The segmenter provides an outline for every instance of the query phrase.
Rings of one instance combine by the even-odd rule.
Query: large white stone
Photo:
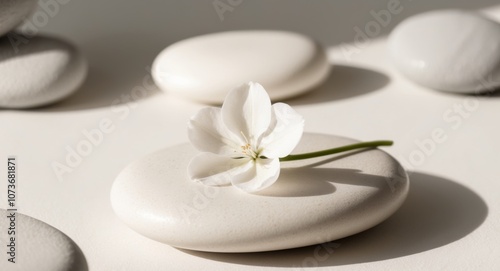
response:
[[[278,100],[298,95],[312,89],[326,79],[329,73],[330,66],[324,51],[319,45],[307,37],[295,33],[279,31],[235,31],[204,35],[187,39],[176,43],[163,50],[156,58],[153,63],[152,74],[156,83],[162,90],[194,100],[209,103],[222,103],[228,91],[248,81],[260,82],[266,89],[273,100]]]
[[[409,187],[407,176],[400,164],[385,152],[375,149],[344,156],[327,157],[282,163],[282,172],[277,182],[267,189],[257,194],[244,193],[231,186],[211,187],[190,181],[187,176],[187,164],[197,152],[189,143],[156,152],[141,159],[124,169],[114,182],[111,193],[111,203],[117,216],[131,228],[144,236],[176,247],[202,251],[225,252],[250,252],[276,250],[305,246],[333,240],[363,231],[383,221],[398,209],[406,197]],[[327,135],[306,134],[294,152],[299,153],[324,149],[354,143],[351,139]]]
[[[21,108],[34,107],[44,105],[58,101],[68,96],[78,89],[85,79],[87,72],[87,64],[81,53],[71,44],[60,39],[38,36],[32,38],[28,39],[27,43],[19,44],[15,49],[6,37],[0,39],[0,107],[9,108]]]
[[[0,36],[2,36],[16,27],[27,17],[37,4],[37,0],[0,0]]]
[[[403,21],[393,30],[389,37],[389,51],[395,66],[409,79],[424,86],[439,90],[460,93],[475,93],[484,92],[500,86],[500,24],[477,13],[457,10],[443,10],[418,14]]]
[[[4,209],[0,209],[0,244],[2,244],[2,256],[0,262],[0,270],[19,271],[33,270],[44,271],[63,271],[84,270],[86,265],[80,265],[79,258],[81,253],[72,241],[64,234],[58,230],[47,224],[31,217],[18,213],[15,214],[14,224],[11,225],[10,213]],[[6,260],[12,256],[6,253],[11,251],[11,247],[15,247],[15,259],[16,263],[12,263]],[[8,247],[11,243],[10,237],[15,237],[15,246]],[[15,235],[7,234],[11,230],[15,231]]]

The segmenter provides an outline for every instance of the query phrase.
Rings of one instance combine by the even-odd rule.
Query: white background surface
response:
[[[63,102],[39,109],[0,111],[0,156],[17,155],[19,163],[19,211],[43,221],[61,230],[76,242],[83,252],[90,270],[265,270],[294,268],[299,271],[303,265],[318,265],[318,270],[473,270],[498,270],[500,266],[500,181],[500,129],[497,122],[500,111],[500,95],[496,93],[480,97],[444,94],[417,86],[398,75],[387,60],[385,35],[400,21],[410,15],[434,8],[455,7],[480,9],[500,18],[500,6],[497,1],[472,1],[461,3],[454,1],[401,1],[402,12],[393,16],[389,24],[381,29],[380,34],[362,45],[348,58],[344,52],[355,38],[354,26],[362,28],[373,19],[369,11],[386,9],[388,1],[283,1],[243,1],[221,21],[210,1],[93,1],[73,0],[61,6],[58,12],[39,28],[40,33],[64,37],[77,44],[88,58],[90,65],[89,77],[78,93]],[[355,236],[336,241],[333,252],[317,246],[267,253],[228,255],[181,251],[148,239],[129,229],[117,219],[110,206],[109,193],[113,181],[122,168],[134,160],[153,151],[187,141],[186,122],[202,106],[154,90],[146,97],[130,103],[123,97],[140,85],[157,53],[172,42],[195,35],[225,30],[254,28],[292,30],[311,36],[327,47],[334,67],[326,84],[308,95],[287,101],[306,118],[306,131],[341,135],[363,140],[392,139],[397,143],[386,150],[410,168],[411,189],[408,200],[394,216],[377,227]],[[58,179],[52,168],[52,162],[65,163],[68,147],[73,149],[85,138],[81,131],[96,129],[104,118],[111,120],[114,128],[73,171]],[[426,155],[423,161],[411,164],[410,156],[419,149],[415,142],[430,138],[435,128],[443,129],[447,139]],[[452,110],[465,101],[476,108],[462,116]],[[0,189],[0,208],[6,208],[6,185],[3,180]],[[442,119],[445,113],[454,120]],[[2,176],[6,174],[4,165],[0,170]]]

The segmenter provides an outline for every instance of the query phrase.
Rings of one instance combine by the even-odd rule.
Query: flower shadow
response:
[[[416,254],[452,243],[468,235],[481,225],[488,215],[488,207],[480,196],[468,188],[448,179],[422,173],[414,173],[410,176],[411,186],[407,200],[397,212],[384,222],[368,230],[355,235],[331,242],[317,245],[293,249],[267,252],[249,253],[215,253],[180,250],[189,254],[215,261],[256,266],[290,267],[335,266],[379,261]]]
[[[300,168],[294,169],[281,169],[280,178],[270,187],[255,194],[270,197],[302,197],[332,194],[337,190],[334,184],[328,181],[335,173],[335,169],[328,169]]]
[[[336,190],[335,183],[339,183],[355,185],[370,186],[376,187],[380,180],[385,181],[383,177],[362,173],[362,171],[357,169],[333,168],[319,168],[319,166],[353,155],[369,150],[367,149],[362,149],[338,155],[298,167],[294,167],[282,168],[280,174],[280,178],[270,187],[255,194],[272,197],[303,197],[333,194]]]
[[[351,66],[339,65],[334,65],[331,70],[329,76],[323,84],[317,87],[310,92],[295,98],[286,101],[291,105],[302,105],[322,103],[351,98],[357,96],[364,95],[382,88],[387,85],[390,81],[389,77],[382,73],[364,68]]]
[[[369,186],[378,187],[379,184],[386,181],[385,177],[368,174],[364,174],[361,170],[352,169],[324,168],[305,167],[301,168],[295,168],[283,169],[277,182],[270,187],[258,193],[258,195],[272,197],[302,197],[332,194],[336,191],[335,183],[338,183],[363,186]]]

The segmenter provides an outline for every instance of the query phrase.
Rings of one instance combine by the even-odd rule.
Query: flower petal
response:
[[[234,89],[228,93],[222,106],[222,118],[225,125],[235,134],[240,135],[241,140],[248,141],[252,146],[256,146],[256,141],[269,127],[271,120],[271,101],[266,91],[259,83],[250,82]]]
[[[222,121],[221,113],[221,109],[213,107],[209,107],[200,110],[197,114],[192,117],[188,124],[188,136],[192,144],[200,151],[207,152],[229,156],[238,155],[236,152],[244,143],[240,142],[240,138],[231,133],[226,127]]]
[[[254,167],[252,159],[246,158],[236,159],[224,156],[212,154],[213,153],[201,153],[194,157],[190,162],[188,166],[188,175],[191,180],[200,182],[206,185],[218,186],[219,185],[229,185],[236,177],[243,175],[252,168]]]
[[[254,166],[249,169],[241,174],[234,176],[231,182],[234,186],[246,192],[255,192],[263,189],[268,187],[274,183],[278,179],[280,171],[280,164],[279,159],[257,159],[255,160],[251,160]]]
[[[302,116],[298,114],[295,110],[288,105],[283,103],[277,103],[272,106],[273,112],[272,121],[268,131],[263,134],[259,144],[259,148],[262,149],[261,155],[270,158],[284,157],[290,154],[299,142],[304,130],[304,120]]]

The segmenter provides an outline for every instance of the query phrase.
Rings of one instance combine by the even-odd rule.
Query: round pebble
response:
[[[363,231],[385,220],[399,208],[405,199],[409,188],[408,176],[398,162],[386,153],[378,149],[372,149],[350,155],[341,154],[334,156],[282,163],[282,171],[277,182],[268,188],[256,194],[245,193],[231,186],[213,187],[193,182],[187,178],[187,166],[190,160],[197,152],[189,143],[165,149],[140,159],[123,170],[114,182],[111,192],[112,207],[119,218],[132,229],[145,236],[175,247],[201,251],[222,252],[251,252],[287,249],[331,241]],[[329,135],[305,134],[294,152],[299,153],[352,144],[355,140]]]
[[[389,51],[396,68],[409,79],[423,86],[439,90],[458,93],[479,93],[489,91],[500,86],[500,24],[475,12],[456,10],[440,10],[416,15],[401,22],[392,32],[389,37]]]
[[[87,63],[81,54],[74,46],[67,42],[62,40],[48,37],[37,36],[27,40],[27,43],[23,43],[13,46],[7,38],[0,39],[0,107],[9,108],[25,108],[41,106],[58,101],[68,96],[77,90],[83,82],[87,73]]]
[[[38,1],[34,0],[0,0],[0,36],[2,36],[16,27],[26,18],[35,7]]]
[[[163,50],[154,61],[152,71],[153,78],[160,89],[193,100],[208,103],[222,103],[227,93],[232,89],[249,81],[259,82],[264,86],[273,100],[278,100],[296,96],[312,89],[322,83],[328,76],[330,67],[325,51],[316,43],[306,36],[290,32],[276,31],[232,31],[205,35],[187,39],[176,43]]]
[[[80,270],[81,266],[76,266],[80,252],[71,240],[64,234],[50,225],[28,216],[18,213],[9,212],[4,209],[0,209],[0,216],[3,221],[0,224],[0,242],[2,245],[3,254],[0,263],[0,270],[21,271],[29,270],[50,271]],[[8,232],[14,230],[15,234],[9,235]],[[10,241],[11,236],[15,238],[14,242]],[[15,263],[10,262],[8,259],[12,259]]]

